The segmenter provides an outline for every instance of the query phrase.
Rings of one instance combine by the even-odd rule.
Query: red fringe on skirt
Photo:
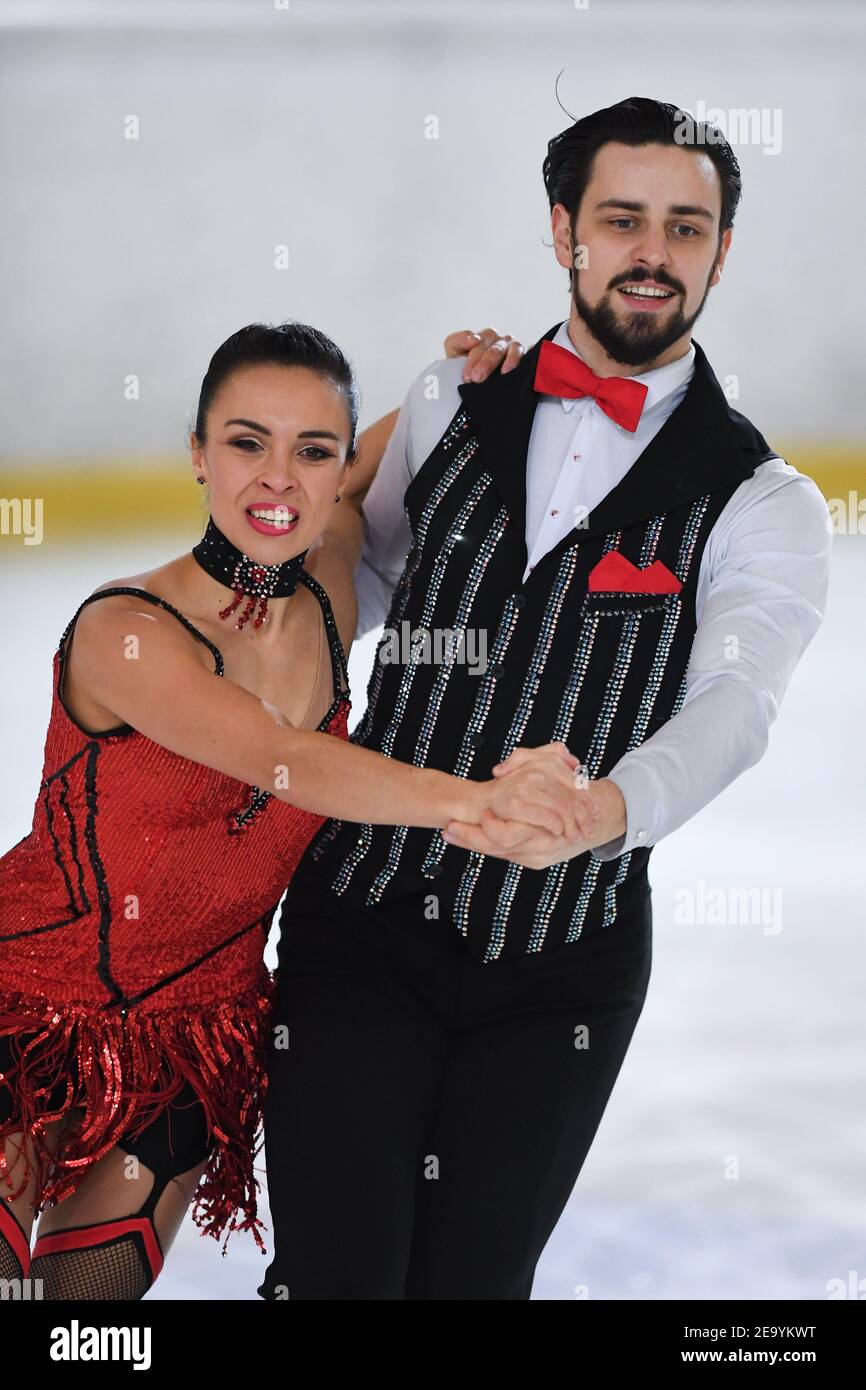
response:
[[[200,1232],[219,1239],[228,1223],[222,1254],[232,1232],[251,1230],[261,1251],[267,1253],[258,1228],[267,1229],[257,1215],[256,1197],[259,1187],[252,1164],[263,1142],[259,1134],[267,1083],[265,1067],[275,981],[269,974],[265,983],[220,1005],[147,1011],[134,1007],[125,1019],[117,1012],[80,1005],[54,1005],[45,997],[0,990],[0,1036],[26,1034],[13,1076],[0,1084],[12,1087],[15,1107],[11,1118],[0,1126],[0,1141],[23,1130],[32,1138],[39,1166],[37,1212],[73,1193],[92,1164],[112,1148],[121,1135],[135,1135],[174,1099],[187,1080],[204,1106],[209,1131],[217,1139],[193,1199],[192,1217]],[[79,1130],[65,1136],[53,1158],[44,1136],[45,1126],[66,1116],[72,1108],[85,1111]],[[51,1109],[50,1098],[58,1084],[67,1086],[63,1102]],[[0,1181],[11,1188],[9,1173],[0,1148]],[[12,1200],[24,1191],[31,1171],[25,1159],[25,1175]]]

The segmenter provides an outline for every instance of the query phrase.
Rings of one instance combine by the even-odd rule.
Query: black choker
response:
[[[236,610],[244,597],[250,597],[246,609],[235,624],[236,630],[243,628],[255,608],[257,601],[261,600],[260,610],[254,621],[254,628],[259,629],[267,617],[269,597],[286,597],[294,593],[307,554],[306,550],[284,562],[268,565],[251,558],[238,549],[220,530],[211,517],[202,540],[193,548],[191,553],[204,570],[215,579],[232,589],[235,595],[233,602],[219,613],[220,619],[226,619]]]

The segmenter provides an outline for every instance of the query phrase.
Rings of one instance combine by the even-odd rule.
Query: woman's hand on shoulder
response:
[[[469,330],[454,332],[447,336],[444,343],[446,359],[465,355],[466,359],[463,374],[463,381],[481,382],[499,368],[504,375],[518,366],[524,351],[523,344],[509,335],[501,335],[491,328],[486,328],[479,333]]]

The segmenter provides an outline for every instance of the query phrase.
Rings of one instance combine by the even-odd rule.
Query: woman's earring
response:
[[[199,484],[205,484],[205,478],[199,474],[196,478],[196,482]]]
[[[341,498],[341,494],[337,494],[335,497],[335,502],[339,502]]]

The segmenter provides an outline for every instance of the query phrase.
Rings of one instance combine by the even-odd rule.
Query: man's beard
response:
[[[579,271],[574,269],[572,296],[576,311],[592,335],[608,355],[616,362],[634,366],[645,365],[657,358],[692,328],[704,308],[715,264],[709,276],[702,300],[694,314],[686,318],[682,311],[682,295],[678,307],[667,323],[656,322],[656,315],[651,312],[632,311],[630,322],[623,323],[617,317],[611,304],[611,297],[619,292],[616,287],[610,289],[599,304],[593,308],[581,295],[578,287]],[[623,284],[632,282],[639,283],[641,279],[658,278],[660,284],[670,284],[663,274],[659,277],[637,275],[619,282]]]

